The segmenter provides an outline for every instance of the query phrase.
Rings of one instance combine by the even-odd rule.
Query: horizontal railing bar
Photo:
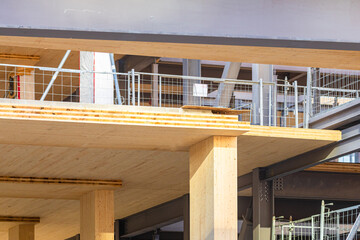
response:
[[[323,91],[327,91],[340,92],[344,92],[355,93],[360,91],[360,90],[343,89],[331,88],[317,87],[313,87],[311,88],[316,90]]]

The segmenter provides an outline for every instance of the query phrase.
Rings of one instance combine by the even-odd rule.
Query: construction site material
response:
[[[0,216],[0,222],[13,222],[30,223],[39,223],[40,221],[40,217],[28,217],[12,216]]]
[[[237,170],[237,137],[214,136],[198,143],[191,147],[189,152],[190,156],[189,162],[190,168],[190,174],[189,178],[190,184],[190,239],[195,240],[211,239],[218,240],[232,240],[237,238]]]
[[[209,110],[213,113],[217,114],[234,115],[238,115],[251,112],[249,111],[251,110],[234,110],[230,108],[216,107],[200,106],[187,105],[180,107],[183,109],[201,110]]]
[[[106,186],[121,187],[122,185],[122,181],[120,180],[106,180],[84,179],[77,179],[55,178],[49,178],[31,177],[27,177],[5,176],[0,176],[0,182],[16,183],[43,184],[59,184],[80,185],[93,185]]]
[[[25,47],[34,47],[64,50],[81,50],[86,51],[89,49],[100,52],[111,52],[119,54],[181,58],[236,62],[260,63],[267,64],[295,66],[306,66],[341,69],[360,70],[360,68],[357,62],[360,55],[359,51],[347,50],[312,49],[302,48],[280,47],[246,46],[237,46],[209,44],[174,43],[136,41],[123,41],[109,40],[58,38],[34,37],[0,36],[0,46],[8,46],[10,41],[12,46]]]

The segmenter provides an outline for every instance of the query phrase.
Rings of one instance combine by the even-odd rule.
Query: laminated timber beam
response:
[[[40,223],[40,217],[35,217],[17,216],[0,216],[0,222],[12,222],[29,223]]]
[[[39,184],[57,184],[78,185],[95,185],[102,186],[121,187],[122,185],[122,181],[120,180],[114,180],[84,179],[62,178],[50,178],[32,177],[28,177],[6,176],[0,176],[0,182],[9,183],[18,183]]]
[[[40,48],[45,48],[62,50],[85,51],[110,52],[118,54],[166,57],[222,61],[235,62],[247,62],[252,63],[296,66],[303,66],[325,68],[360,70],[360,66],[357,63],[360,57],[360,50],[354,50],[311,49],[306,48],[284,47],[279,46],[275,47],[232,45],[201,44],[189,43],[155,42],[133,41],[109,40],[85,39],[79,39],[73,38],[73,33],[68,33],[68,38],[37,37],[19,36],[0,36],[0,46],[7,46],[9,45],[17,47],[31,47],[36,46]],[[257,42],[256,38],[250,41]],[[102,37],[105,33],[100,33]],[[18,28],[16,32],[20,32]],[[31,35],[26,33],[23,35]],[[318,47],[324,46],[320,44]]]
[[[0,59],[4,59],[19,60],[27,60],[38,61],[40,60],[40,56],[38,55],[28,55],[16,54],[0,53]]]

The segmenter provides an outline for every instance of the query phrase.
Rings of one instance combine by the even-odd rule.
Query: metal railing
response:
[[[346,240],[356,240],[360,239],[359,225],[360,223],[360,205],[331,211],[327,206],[333,205],[331,204],[326,204],[322,200],[321,213],[310,217],[294,221],[285,222],[281,219],[277,220],[273,219],[272,236],[272,240]]]
[[[325,98],[330,99],[330,91],[334,95],[338,92],[346,93],[346,100],[337,96],[337,103],[349,101],[349,93],[354,94],[358,97],[359,90],[355,89],[333,88],[333,85],[317,87],[313,86],[309,89],[305,86],[301,86],[295,81],[291,83],[285,80],[279,80],[272,82],[242,80],[202,77],[184,76],[164,74],[144,73],[131,71],[127,73],[107,72],[95,72],[78,70],[4,64],[0,64],[0,98],[27,100],[52,101],[126,105],[179,108],[187,105],[213,107],[224,107],[234,110],[238,110],[240,121],[250,121],[255,124],[271,126],[294,127],[307,127],[308,120],[317,110],[318,103],[315,99],[320,99],[320,106],[324,105]]]
[[[312,68],[312,87],[311,85],[312,92],[312,108],[311,115],[314,116],[349,102],[359,97],[360,93],[360,71],[343,70],[327,69],[320,69]]]

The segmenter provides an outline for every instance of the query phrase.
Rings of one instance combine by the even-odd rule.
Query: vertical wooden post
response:
[[[190,148],[190,240],[232,240],[237,239],[237,137],[214,136],[196,144]]]
[[[18,99],[33,100],[35,100],[35,73],[34,69],[24,68],[18,68],[17,71],[19,78],[18,95]]]
[[[33,240],[35,239],[35,235],[34,224],[20,224],[9,229],[9,235],[8,239],[11,240]]]
[[[86,240],[114,240],[114,195],[113,191],[107,190],[97,190],[92,192],[85,194],[81,197],[81,214],[80,235],[81,239]]]

